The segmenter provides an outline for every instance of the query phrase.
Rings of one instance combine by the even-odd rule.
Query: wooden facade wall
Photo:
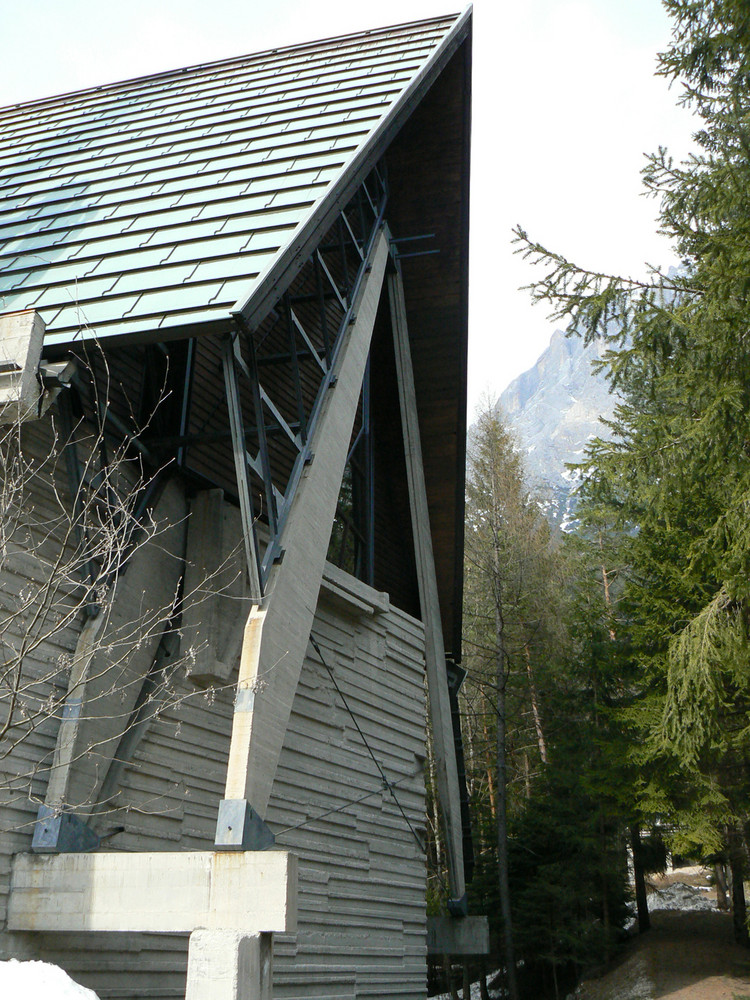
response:
[[[327,670],[309,647],[267,818],[280,847],[292,849],[300,857],[300,922],[298,934],[276,940],[274,997],[284,1000],[391,998],[423,1000],[426,968],[425,859],[416,837],[422,836],[425,812],[423,775],[424,735],[423,625],[393,606],[385,613],[365,613],[323,589],[313,632],[362,731],[386,773],[412,828],[387,790]],[[98,832],[108,835],[104,848],[123,851],[204,850],[212,845],[218,804],[223,794],[234,689],[204,693],[183,677],[176,690],[177,700],[154,721],[124,773],[118,808],[98,819]],[[60,964],[103,999],[184,996],[187,940],[184,936],[88,934],[83,935],[13,934],[4,931],[11,855],[30,848],[33,821],[44,786],[43,772],[32,785],[37,802],[23,795],[3,800],[0,836],[0,958],[40,958]],[[42,727],[17,755],[0,760],[3,773],[51,759],[57,728],[53,722]],[[74,649],[75,631],[69,628],[28,667],[46,675],[51,661]],[[41,421],[30,434],[31,444],[42,453],[49,442]],[[375,593],[349,577],[351,588],[366,595]],[[7,575],[0,582],[0,592],[19,582]],[[47,680],[64,688],[63,675]]]
[[[402,266],[428,501],[446,651],[459,661],[461,653],[466,412],[467,318],[469,207],[470,75],[471,41],[467,38],[399,134],[386,155],[391,192],[387,216],[395,240],[434,234],[434,238],[403,244],[403,252],[427,251],[429,255],[404,258]]]

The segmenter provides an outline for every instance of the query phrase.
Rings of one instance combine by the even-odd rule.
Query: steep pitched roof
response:
[[[249,314],[276,292],[277,284],[363,178],[466,35],[468,13],[347,36],[162,74],[0,110],[0,312],[35,308],[47,323],[47,344],[65,344],[92,331],[99,337],[192,335],[229,321],[233,312]]]

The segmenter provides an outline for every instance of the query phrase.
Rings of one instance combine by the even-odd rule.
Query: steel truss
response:
[[[104,427],[115,444],[126,442],[148,471],[133,511],[136,521],[143,517],[163,479],[176,467],[196,486],[224,488],[241,509],[246,566],[251,598],[261,601],[272,565],[283,557],[285,523],[305,467],[313,458],[310,443],[326,395],[334,387],[337,358],[347,328],[355,321],[354,304],[369,268],[368,259],[376,235],[384,220],[388,188],[383,167],[374,168],[264,319],[250,327],[239,314],[215,356],[221,369],[216,387],[226,400],[226,419],[221,420],[221,403],[211,414],[220,420],[210,428],[196,420],[197,366],[201,339],[146,343],[137,399],[113,406],[108,394],[115,385],[101,347],[84,348],[80,373],[73,384],[78,407],[99,430],[101,470],[107,465]],[[336,518],[336,542],[330,556],[365,582],[372,582],[373,552],[373,487],[368,363],[349,453],[344,489]],[[69,401],[61,396],[70,484],[74,497],[81,486]],[[214,465],[194,462],[195,448],[224,447],[231,440],[228,470],[219,456]],[[93,588],[99,569],[89,562],[82,567],[82,582]],[[98,370],[106,385],[95,386]]]
[[[347,328],[355,321],[354,308],[358,291],[369,269],[368,258],[384,216],[388,192],[383,173],[376,167],[302,268],[297,279],[264,320],[251,330],[241,318],[223,343],[222,363],[251,596],[260,602],[273,563],[283,557],[285,524],[304,468],[313,458],[310,443],[326,394],[333,388],[338,354]],[[360,405],[359,425],[349,455],[356,492],[365,494],[355,504],[363,516],[349,521],[356,538],[358,571],[365,579],[371,576],[372,558],[371,472],[368,382],[366,378]]]

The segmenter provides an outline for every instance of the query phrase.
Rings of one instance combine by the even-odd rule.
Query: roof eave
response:
[[[307,218],[300,225],[295,236],[247,297],[236,302],[231,312],[234,317],[242,320],[252,328],[262,321],[279,298],[287,289],[315,247],[384,153],[415,107],[422,99],[470,32],[473,7],[469,5],[456,21],[419,73],[401,95],[337,181],[311,210]]]

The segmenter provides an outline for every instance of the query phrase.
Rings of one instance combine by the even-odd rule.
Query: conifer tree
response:
[[[647,191],[660,198],[660,227],[671,237],[683,263],[679,274],[654,273],[647,283],[580,269],[517,232],[524,253],[547,265],[545,277],[534,286],[534,296],[552,301],[556,315],[569,317],[571,333],[609,338],[608,373],[622,400],[615,413],[611,443],[597,442],[590,452],[584,491],[590,502],[607,510],[623,530],[630,569],[624,597],[632,646],[645,695],[638,707],[642,744],[635,750],[652,769],[641,795],[646,807],[671,814],[687,844],[697,851],[730,850],[737,887],[742,887],[742,843],[750,816],[747,804],[750,749],[750,219],[750,8],[741,0],[665,0],[674,21],[673,44],[660,56],[659,73],[685,83],[683,101],[698,114],[697,152],[684,163],[675,164],[664,149],[650,157],[643,175]],[[748,938],[739,919],[737,936]]]
[[[566,573],[573,567],[565,562],[542,511],[542,503],[527,484],[520,455],[508,430],[489,406],[478,418],[470,441],[467,492],[465,619],[465,660],[468,671],[464,694],[474,812],[480,846],[472,901],[490,915],[491,926],[504,938],[505,967],[511,970],[522,956],[525,976],[570,970],[582,957],[580,941],[589,937],[589,925],[599,923],[611,911],[613,919],[602,921],[615,930],[622,916],[610,902],[611,862],[604,859],[618,835],[606,806],[593,811],[586,759],[595,741],[581,740],[581,723],[590,726],[589,690],[575,670],[564,664],[574,656],[568,628]],[[571,832],[551,850],[557,868],[537,856],[530,868],[529,843],[553,845],[535,824],[556,815],[556,799],[566,803],[558,818]],[[569,896],[567,904],[539,909],[539,893],[550,878],[549,895]],[[515,955],[514,926],[522,949]],[[574,854],[586,860],[576,867]]]

